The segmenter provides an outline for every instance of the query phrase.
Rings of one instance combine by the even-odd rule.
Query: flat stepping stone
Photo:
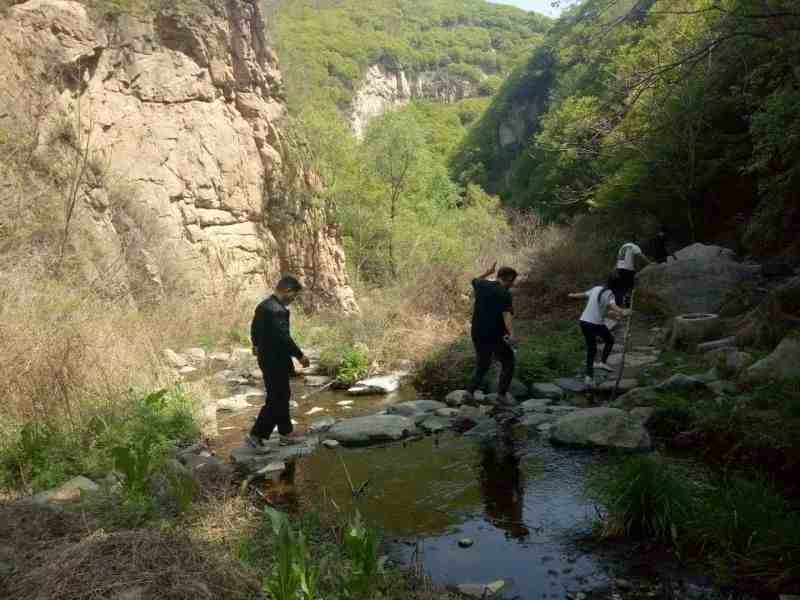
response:
[[[552,442],[570,445],[619,449],[624,450],[649,450],[652,446],[651,438],[641,422],[623,410],[606,407],[598,407],[576,411],[567,415],[563,416],[554,423],[549,435]]]
[[[630,378],[624,378],[619,382],[618,393],[623,394],[629,392],[639,387],[638,380]],[[615,385],[615,380],[608,380],[597,386],[596,391],[607,393],[613,392]]]
[[[431,413],[441,409],[447,408],[445,404],[439,402],[427,400],[419,400],[417,401],[410,401],[396,404],[388,407],[387,414],[396,414],[407,417],[412,418],[419,414]]]
[[[333,378],[325,376],[315,376],[309,375],[304,377],[304,384],[309,387],[323,387],[332,383],[333,382]]]
[[[538,398],[547,398],[557,400],[564,398],[564,390],[558,386],[552,383],[538,383],[531,386],[531,391],[532,395]]]
[[[325,411],[326,409],[319,407],[314,407],[305,413],[307,416],[311,416]]]
[[[446,418],[450,418],[450,419],[458,417],[460,414],[460,410],[453,408],[446,407],[448,408],[442,408],[435,411],[435,415],[439,417]]]
[[[345,401],[341,401],[337,402],[337,406],[344,407],[351,407],[354,402],[351,400],[343,400]]]
[[[451,421],[445,420],[439,417],[431,416],[424,420],[420,425],[421,429],[426,432],[433,434],[440,433],[448,429],[451,425]]]
[[[377,415],[353,418],[341,421],[332,427],[327,433],[327,437],[338,441],[345,446],[359,446],[385,442],[398,441],[416,434],[417,428],[413,420],[399,415],[390,415]]]
[[[308,430],[313,433],[322,433],[328,430],[336,424],[336,419],[332,417],[323,417],[312,422]]]
[[[323,446],[328,449],[334,449],[339,447],[340,443],[339,442],[335,440],[330,439],[323,442]]]
[[[395,373],[385,376],[366,379],[359,382],[347,391],[348,394],[357,396],[389,394],[397,391],[400,387],[401,379],[407,375],[407,373]]]
[[[545,398],[543,399],[533,399],[527,400],[519,405],[521,409],[526,412],[531,412],[544,411],[545,408],[553,403],[553,399]]]
[[[576,394],[581,394],[587,391],[587,386],[581,381],[577,379],[571,378],[562,378],[556,380],[555,383],[557,386],[568,392]]]

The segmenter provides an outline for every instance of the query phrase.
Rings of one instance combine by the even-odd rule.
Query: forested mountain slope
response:
[[[500,193],[507,205],[531,208],[557,218],[597,208],[662,224],[684,239],[722,239],[754,254],[798,253],[800,141],[800,6],[792,0],[587,0],[569,11],[548,34],[546,42],[510,77],[461,148],[451,168],[462,180],[480,182],[488,191]]]
[[[493,4],[480,0],[277,0],[269,5],[276,18],[273,34],[286,76],[289,99],[295,105],[333,103],[344,111],[348,110],[356,90],[365,77],[370,66],[380,65],[389,70],[401,70],[410,78],[423,72],[442,78],[462,82],[477,94],[490,95],[495,92],[503,76],[540,41],[550,22],[547,18],[512,7]]]

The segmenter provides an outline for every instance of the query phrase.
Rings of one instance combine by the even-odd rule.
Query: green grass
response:
[[[140,464],[147,464],[146,471],[166,457],[171,449],[194,440],[198,432],[193,416],[191,399],[179,388],[148,394],[131,392],[127,400],[116,411],[107,413],[100,412],[76,428],[67,428],[64,424],[28,423],[20,427],[7,429],[0,440],[0,488],[36,492],[51,488],[74,476],[81,475],[100,480],[118,466],[122,452],[117,448],[126,448],[138,455]]]
[[[787,417],[800,419],[800,379],[792,379],[788,380],[771,382],[754,387],[751,392],[751,399],[750,404],[753,408],[761,410],[774,410]]]
[[[604,527],[606,535],[623,535],[636,538],[652,538],[663,542],[676,543],[682,538],[692,509],[694,486],[682,472],[668,463],[646,456],[635,456],[627,459],[620,464],[596,471],[590,483],[590,488],[594,495],[603,502],[609,512]]]
[[[516,332],[520,342],[516,357],[516,377],[527,384],[547,381],[570,374],[579,366],[583,353],[583,341],[576,323],[568,320],[542,322],[526,321],[516,323]],[[475,355],[471,340],[465,337],[435,353],[419,364],[414,374],[414,383],[419,390],[440,398],[453,390],[465,388],[471,378],[475,365]]]

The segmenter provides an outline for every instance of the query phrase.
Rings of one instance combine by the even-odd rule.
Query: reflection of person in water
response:
[[[296,462],[292,460],[286,462],[286,469],[277,477],[271,481],[267,482],[263,489],[269,502],[283,510],[288,512],[297,514],[300,510],[300,504],[297,489],[295,482]]]
[[[510,431],[505,431],[496,440],[485,440],[480,447],[480,489],[486,515],[495,526],[506,531],[506,536],[519,540],[526,540],[530,532],[523,522],[524,502],[524,480],[520,466],[520,460],[516,453]]]

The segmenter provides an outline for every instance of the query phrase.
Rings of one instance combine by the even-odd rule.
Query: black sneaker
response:
[[[245,436],[245,443],[251,448],[260,451],[269,451],[269,447],[266,442],[268,441],[255,435],[251,433]]]

